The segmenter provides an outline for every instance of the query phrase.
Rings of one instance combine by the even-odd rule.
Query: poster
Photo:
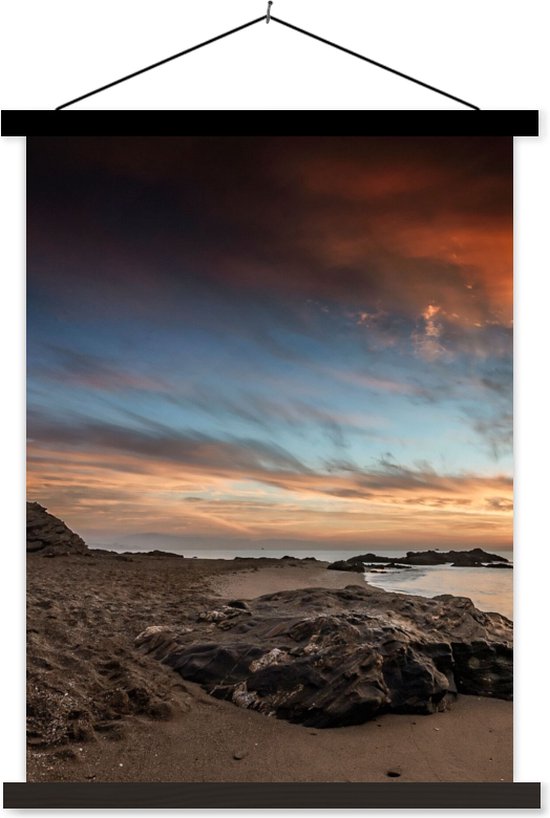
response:
[[[510,137],[222,137],[73,137],[28,139],[28,712],[30,781],[249,782],[512,781],[512,185],[513,145]]]

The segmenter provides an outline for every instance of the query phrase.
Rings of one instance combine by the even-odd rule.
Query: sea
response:
[[[365,570],[365,581],[374,587],[389,591],[422,596],[430,598],[442,594],[469,597],[481,611],[501,613],[511,619],[513,618],[513,570],[467,567],[459,568],[447,564],[434,566],[414,566],[404,569],[388,569],[384,574]],[[266,548],[256,549],[183,550],[183,556],[218,559],[232,559],[237,556],[280,558],[286,554],[297,558],[314,557],[319,560],[328,561],[343,560],[358,554],[358,550],[301,549],[288,552]],[[366,549],[370,553],[374,553],[386,557],[403,557],[408,549],[375,551]],[[501,555],[512,562],[512,550],[504,551],[485,549],[490,553]]]

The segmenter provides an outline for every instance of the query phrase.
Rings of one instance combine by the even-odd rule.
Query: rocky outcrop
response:
[[[27,552],[40,554],[46,556],[66,554],[77,554],[86,553],[88,549],[82,538],[69,529],[63,521],[48,513],[46,509],[37,502],[27,502]]]
[[[475,548],[468,551],[453,551],[443,552],[432,550],[415,552],[410,550],[404,557],[386,557],[369,553],[352,557],[346,560],[341,560],[331,563],[327,567],[332,570],[365,571],[365,565],[379,564],[391,568],[404,568],[412,566],[433,565],[441,565],[450,563],[452,567],[491,567],[500,564],[512,567],[508,560],[504,557],[486,552],[479,548]]]
[[[456,692],[504,698],[512,697],[512,623],[503,615],[478,611],[469,599],[447,595],[431,599],[395,594],[359,586],[349,586],[342,590],[304,589],[266,595],[243,604],[236,600],[202,613],[195,622],[179,631],[154,625],[135,638],[139,650],[153,656],[180,673],[183,678],[198,683],[211,695],[266,714],[316,727],[329,727],[360,723],[384,712],[431,713],[444,708]]]
[[[327,567],[332,570],[345,571],[362,572],[366,571],[363,562],[356,560],[341,560],[330,563]]]
[[[457,567],[478,567],[485,564],[500,563],[508,563],[507,559],[499,555],[489,553],[480,548],[476,548],[468,551],[457,551],[453,550],[446,552],[442,552],[430,550],[422,552],[408,552],[405,558],[398,560],[400,562],[411,565],[436,565],[440,564],[451,563]]]

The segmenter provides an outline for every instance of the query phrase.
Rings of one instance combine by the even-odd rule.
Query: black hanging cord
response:
[[[266,19],[266,14],[251,21],[185,50],[150,65],[96,89],[71,100],[57,107],[56,110],[61,110],[77,102],[101,92],[121,83],[185,55],[251,26]]]
[[[394,74],[446,97],[465,105],[474,110],[480,110],[480,108],[464,100],[406,74],[337,44],[305,30],[272,15],[269,16],[271,20],[307,36],[337,49]]]
[[[355,57],[425,88],[462,104],[474,110],[480,110],[478,107],[460,98],[374,60],[296,26],[276,17],[271,14],[272,0],[269,0],[266,14],[240,26],[187,49],[132,73],[85,94],[71,100],[56,108],[56,110],[61,110],[77,102],[99,93],[112,87],[210,44],[264,20],[269,23],[271,19],[275,22],[343,52]]]

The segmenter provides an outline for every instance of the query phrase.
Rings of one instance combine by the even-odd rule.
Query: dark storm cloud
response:
[[[407,140],[406,152],[402,140],[245,139],[201,140],[106,140],[100,142],[82,139],[63,144],[55,140],[42,141],[39,151],[29,143],[30,191],[29,230],[33,276],[55,282],[63,290],[72,274],[72,286],[94,292],[91,283],[105,277],[100,289],[125,291],[129,305],[141,299],[142,308],[164,310],[181,287],[208,286],[238,288],[240,299],[269,292],[288,304],[314,297],[366,309],[381,303],[395,312],[416,316],[435,299],[446,313],[459,315],[460,323],[493,317],[502,275],[508,276],[511,258],[506,257],[511,215],[510,140]],[[41,260],[46,248],[49,261],[47,270]]]

